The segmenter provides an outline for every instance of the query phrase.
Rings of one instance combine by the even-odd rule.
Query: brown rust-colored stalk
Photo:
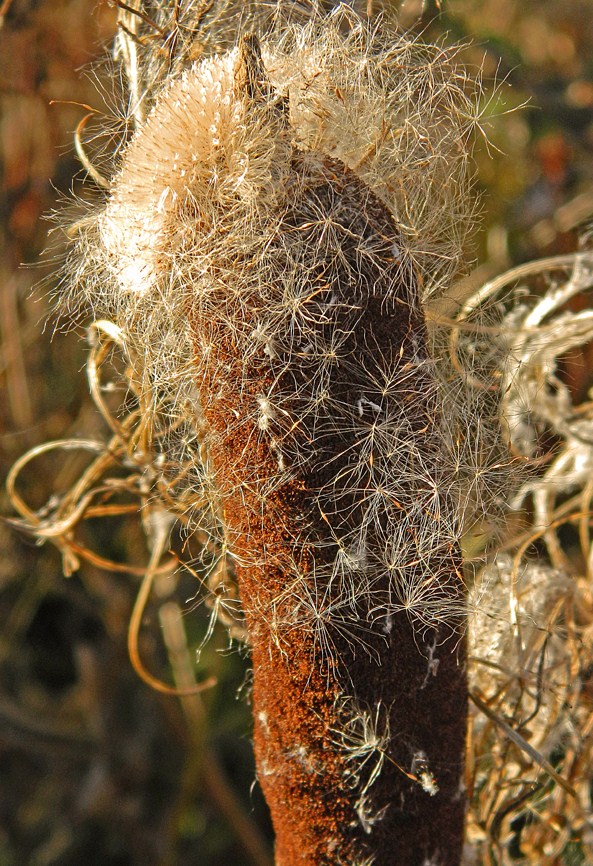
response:
[[[227,374],[223,399],[208,404],[204,414],[210,429],[212,462],[222,490],[224,516],[247,624],[253,664],[253,706],[258,777],[271,810],[276,836],[277,866],[363,863],[366,856],[377,866],[455,866],[460,860],[464,811],[462,777],[466,714],[465,649],[460,612],[464,600],[456,547],[424,560],[420,577],[451,612],[439,625],[427,626],[404,610],[381,618],[381,604],[368,599],[388,599],[393,590],[388,572],[376,574],[371,594],[345,600],[343,587],[334,583],[327,570],[336,554],[336,533],[355,534],[374,482],[372,449],[358,470],[356,486],[349,481],[353,456],[359,449],[359,430],[338,424],[336,407],[355,406],[372,383],[396,370],[401,371],[401,388],[388,397],[408,414],[407,434],[430,473],[437,456],[438,408],[425,344],[426,336],[414,272],[397,261],[398,230],[384,204],[339,161],[294,151],[279,230],[269,255],[283,269],[283,248],[299,233],[316,260],[308,263],[310,342],[327,341],[330,330],[345,334],[338,362],[326,381],[328,407],[313,415],[303,412],[317,372],[295,349],[296,337],[286,334],[275,365],[262,364],[245,380],[244,358],[237,352],[232,328],[220,328],[212,342],[211,369]],[[382,764],[380,775],[361,798],[371,767],[353,773],[343,728],[346,706],[366,708],[386,733],[373,758]],[[266,436],[249,408],[264,392],[272,403],[277,395],[291,423],[266,420]],[[289,479],[269,491],[269,480],[291,459],[300,466]],[[385,518],[379,510],[367,543],[382,544]],[[437,504],[441,510],[453,507],[442,490]],[[413,536],[416,529],[401,512],[406,534]],[[203,381],[204,391],[215,392],[220,381]],[[342,263],[334,266],[337,242]],[[327,221],[334,229],[328,241]],[[256,325],[256,301],[251,307]]]

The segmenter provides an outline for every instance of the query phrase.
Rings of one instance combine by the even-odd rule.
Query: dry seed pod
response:
[[[112,318],[122,330],[142,394],[151,394],[154,417],[167,414],[172,431],[193,426],[199,441],[192,483],[201,519],[239,586],[254,669],[253,697],[258,774],[277,830],[277,865],[357,863],[452,866],[460,861],[464,806],[462,779],[466,708],[463,586],[457,545],[462,517],[452,434],[442,407],[442,382],[427,344],[422,301],[443,286],[459,264],[466,214],[467,155],[464,143],[474,113],[453,58],[440,49],[421,47],[404,37],[385,44],[347,9],[264,37],[244,36],[236,48],[189,65],[147,101],[154,106],[137,128],[115,173],[104,205],[80,224],[67,268],[75,291],[84,293],[98,315]]]

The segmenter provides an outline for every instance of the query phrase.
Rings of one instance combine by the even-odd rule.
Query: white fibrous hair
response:
[[[291,431],[301,423],[275,384],[297,363],[313,371],[298,406],[310,429],[323,431],[327,415],[353,431],[359,446],[325,487],[359,489],[364,502],[358,526],[344,534],[333,528],[337,550],[332,578],[344,585],[344,609],[349,607],[349,592],[372,592],[375,572],[388,570],[393,576],[393,594],[376,606],[382,618],[404,609],[428,623],[440,620],[443,603],[417,556],[449,550],[459,539],[468,507],[480,502],[485,449],[466,433],[477,416],[475,394],[465,403],[458,377],[452,384],[450,365],[418,355],[416,360],[385,359],[366,372],[355,405],[346,407],[328,389],[333,367],[346,363],[345,333],[331,332],[332,309],[345,306],[329,292],[312,298],[306,268],[315,257],[317,241],[291,226],[286,201],[306,193],[306,177],[293,190],[296,163],[302,175],[323,172],[333,161],[355,176],[390,214],[397,229],[390,247],[392,285],[413,278],[425,304],[442,293],[460,267],[464,239],[471,222],[468,138],[477,122],[476,97],[453,51],[421,44],[407,36],[381,37],[345,6],[330,15],[270,30],[260,37],[259,101],[247,100],[238,82],[242,46],[189,63],[175,77],[157,81],[158,91],[134,100],[152,105],[115,161],[105,200],[74,227],[72,252],[68,261],[69,301],[89,305],[98,319],[112,320],[120,329],[137,388],[161,432],[158,446],[179,458],[190,448],[193,468],[185,477],[197,523],[237,558],[248,556],[227,538],[222,513],[224,494],[209,456],[213,443],[201,428],[209,403],[223,402],[229,386],[249,393],[267,363],[267,378],[253,395],[250,418],[236,417],[237,432],[254,420],[258,437],[266,438],[278,461],[275,475],[257,482],[266,494],[297,473],[304,458],[291,443]],[[412,401],[417,375],[425,378],[427,403],[435,407],[433,453],[426,457],[414,442],[415,413],[399,396],[408,387]],[[327,266],[337,273],[342,265],[343,231],[311,203],[310,223],[335,257]],[[230,333],[236,350],[244,358],[241,380],[228,385],[228,371],[213,352],[221,332]],[[382,543],[368,550],[367,531],[383,513]],[[306,617],[306,598],[294,606],[295,617]],[[444,514],[442,496],[458,504]],[[319,339],[319,322],[327,321],[326,338]],[[372,489],[364,478],[372,460]],[[205,380],[216,385],[206,393],[200,386]],[[360,263],[373,253],[360,247]],[[312,605],[312,628],[321,623]],[[350,232],[348,243],[363,243]],[[446,395],[446,412],[437,408]]]

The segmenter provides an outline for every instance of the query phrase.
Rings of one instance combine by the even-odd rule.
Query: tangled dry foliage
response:
[[[566,306],[576,297],[584,298],[591,288],[593,258],[587,250],[576,254],[541,260],[517,268],[490,282],[465,302],[458,318],[466,322],[483,304],[502,303],[498,344],[506,361],[492,371],[492,380],[469,383],[471,387],[497,387],[501,422],[515,454],[531,466],[531,477],[510,493],[508,533],[491,559],[478,570],[471,590],[470,643],[470,695],[474,704],[469,743],[468,782],[470,801],[467,862],[510,863],[522,858],[529,863],[588,862],[591,857],[591,650],[591,494],[591,401],[575,404],[559,370],[562,357],[590,341],[593,315],[589,309],[575,311]],[[453,330],[453,346],[459,346],[465,339]],[[533,293],[534,277],[539,291]]]
[[[581,251],[516,267],[459,302],[443,301],[444,274],[426,287],[425,308],[441,382],[455,407],[455,454],[459,463],[459,511],[472,516],[449,530],[461,535],[468,565],[471,718],[466,775],[469,808],[465,864],[578,864],[593,861],[593,840],[591,827],[593,624],[591,516],[593,447],[593,401],[578,402],[562,377],[567,360],[593,339],[593,314],[587,308],[593,277],[593,257],[584,238]],[[239,639],[244,635],[241,610],[232,576],[222,557],[214,479],[205,479],[204,431],[179,394],[194,372],[164,340],[161,324],[140,351],[128,318],[97,318],[89,328],[88,380],[93,401],[111,431],[109,439],[69,439],[40,446],[16,462],[6,483],[21,526],[61,550],[66,575],[76,570],[83,559],[116,572],[121,566],[88,549],[79,537],[85,520],[139,513],[151,552],[129,627],[129,648],[138,672],[157,689],[171,690],[144,669],[137,648],[143,609],[156,579],[180,565],[167,551],[173,523],[198,544],[200,555],[183,564],[195,574],[211,612],[210,624],[221,619]],[[227,36],[209,46],[193,33],[221,33],[209,4],[190,4],[191,27],[159,4],[143,7],[142,16],[122,5],[119,48],[133,95],[127,124],[142,124],[152,105],[140,95],[158,93],[171,76],[181,76],[188,61],[228,46]],[[27,464],[49,450],[82,450],[92,458],[75,485],[40,509],[30,507],[19,494],[18,477]],[[364,778],[368,788],[381,770],[387,740],[376,714],[351,716],[334,736],[349,749],[355,776],[366,761],[371,768]],[[105,184],[106,156],[89,157],[81,126],[78,147],[89,173],[100,187]],[[262,432],[282,408],[259,404]],[[413,266],[429,273],[431,249],[423,246]],[[155,366],[168,365],[166,387],[155,387]],[[437,211],[431,211],[422,230],[432,239]],[[419,766],[416,775],[430,787],[430,773]],[[89,217],[83,217],[73,231],[87,233]],[[191,693],[194,686],[186,679],[177,685]],[[274,351],[262,329],[260,342]]]

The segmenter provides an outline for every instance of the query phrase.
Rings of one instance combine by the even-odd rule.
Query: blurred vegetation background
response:
[[[189,571],[166,575],[157,585],[145,612],[140,648],[146,666],[161,679],[181,682],[189,664],[199,681],[214,674],[217,687],[184,701],[152,691],[131,669],[126,646],[127,625],[148,553],[138,520],[117,518],[85,521],[83,544],[114,561],[132,564],[132,570],[106,570],[91,555],[71,577],[63,577],[60,554],[50,543],[40,547],[2,521],[0,528],[0,866],[153,866],[239,866],[271,864],[271,826],[255,779],[250,740],[248,661],[219,625],[196,661],[196,651],[208,629],[208,611],[192,605],[197,583]],[[47,216],[73,193],[81,193],[85,175],[74,152],[73,133],[89,106],[98,104],[96,77],[84,69],[107,51],[115,29],[116,11],[107,0],[15,0],[0,5],[4,18],[0,38],[0,473],[4,478],[13,462],[28,448],[55,438],[105,436],[105,427],[88,396],[83,371],[87,347],[80,333],[53,333],[49,295],[56,284],[56,263],[43,251],[50,226]],[[386,5],[399,11],[401,24],[433,37],[465,42],[464,59],[485,71],[489,146],[479,142],[476,157],[484,217],[476,232],[474,281],[524,259],[577,248],[579,229],[593,216],[593,6],[590,0],[410,0]],[[31,463],[19,483],[23,496],[37,508],[74,482],[81,469],[79,457],[50,452]],[[588,381],[586,358],[580,357],[575,387]],[[2,493],[0,513],[8,516],[11,505]]]

